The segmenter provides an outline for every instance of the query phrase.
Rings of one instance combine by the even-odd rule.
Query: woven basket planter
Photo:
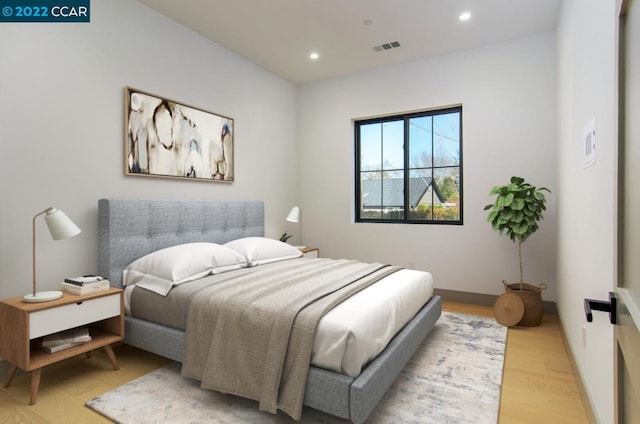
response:
[[[533,327],[541,324],[543,313],[543,307],[541,295],[542,291],[548,287],[547,285],[543,283],[538,286],[531,285],[526,283],[508,283],[507,281],[503,281],[505,288],[505,293],[511,293],[520,297],[524,304],[524,315],[516,325]]]

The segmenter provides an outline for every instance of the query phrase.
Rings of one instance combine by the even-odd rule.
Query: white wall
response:
[[[555,300],[555,256],[557,180],[556,175],[556,66],[555,33],[540,35],[345,77],[305,85],[298,88],[299,195],[302,212],[303,244],[319,246],[322,256],[346,257],[397,264],[407,266],[412,260],[415,268],[432,272],[437,288],[498,295],[503,292],[502,279],[517,281],[519,273],[516,247],[512,242],[494,232],[486,221],[485,205],[493,200],[488,194],[491,187],[507,183],[511,175],[522,175],[533,184],[551,188],[547,213],[539,231],[524,245],[525,279],[532,283],[549,283],[550,289],[542,294],[546,300]],[[352,120],[356,118],[452,105],[463,104],[464,226],[353,223],[354,170],[354,134]]]
[[[284,218],[297,199],[296,167],[296,86],[269,73],[132,0],[93,0],[91,6],[91,24],[0,24],[0,129],[0,297],[23,295],[31,290],[31,220],[34,214],[52,205],[64,210],[84,231],[79,237],[62,241],[52,241],[41,217],[38,223],[38,288],[56,289],[64,276],[97,272],[97,200],[104,197],[158,198],[257,199],[266,201],[266,233],[277,238],[285,229]],[[124,176],[124,86],[129,86],[235,118],[235,182],[228,184]]]
[[[607,314],[596,312],[592,323],[586,323],[583,307],[583,298],[606,299],[614,284],[616,272],[617,162],[617,43],[619,1],[583,0],[565,0],[562,5],[558,28],[558,92],[559,121],[558,132],[559,185],[558,196],[562,199],[558,212],[558,279],[559,283],[558,304],[560,318],[599,422],[613,423],[613,327],[609,323]],[[584,128],[593,117],[596,121],[596,163],[583,169],[582,142]],[[582,339],[582,326],[586,327],[586,347]]]

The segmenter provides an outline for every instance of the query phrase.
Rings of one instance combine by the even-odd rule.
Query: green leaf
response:
[[[504,201],[503,202],[503,206],[505,206],[506,207],[511,205],[514,200],[514,195],[513,193],[509,193],[505,196],[503,196]]]
[[[510,220],[512,219],[515,213],[515,211],[509,208],[508,208],[503,211],[502,212],[501,214],[505,219]]]
[[[510,204],[510,208],[514,210],[522,210],[525,206],[525,202],[524,200],[520,198],[517,198],[513,200],[514,201]]]
[[[514,225],[512,229],[515,234],[520,235],[524,235],[528,230],[529,226],[525,224],[520,224]]]
[[[489,195],[495,195],[500,194],[500,192],[501,186],[495,186],[490,190]]]
[[[521,211],[515,211],[510,218],[510,221],[514,223],[519,223],[523,220],[525,216],[523,212]]]

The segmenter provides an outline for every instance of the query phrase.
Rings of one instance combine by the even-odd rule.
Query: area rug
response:
[[[507,329],[489,318],[443,312],[433,329],[366,422],[376,424],[430,423],[484,424],[497,422]],[[257,402],[201,389],[198,382],[180,376],[180,363],[173,363],[88,401],[86,405],[115,422],[123,424],[164,423],[178,424],[183,423],[294,423],[286,414],[273,415],[257,410]],[[301,422],[312,424],[328,424],[349,422],[306,407]]]

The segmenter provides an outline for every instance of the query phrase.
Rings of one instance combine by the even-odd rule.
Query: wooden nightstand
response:
[[[303,247],[305,248],[300,248],[300,251],[303,252],[303,257],[308,258],[319,258],[319,248],[311,247]]]
[[[81,296],[65,293],[61,299],[40,303],[24,303],[21,296],[0,301],[0,355],[12,365],[6,380],[4,387],[9,387],[17,369],[32,372],[31,379],[30,405],[35,405],[38,393],[42,367],[85,353],[89,356],[90,351],[103,346],[115,370],[120,369],[110,344],[123,340],[124,332],[123,290],[111,287],[109,290]],[[68,348],[54,353],[48,353],[38,348],[37,343],[43,336],[82,326],[88,327],[92,340],[86,343]]]

